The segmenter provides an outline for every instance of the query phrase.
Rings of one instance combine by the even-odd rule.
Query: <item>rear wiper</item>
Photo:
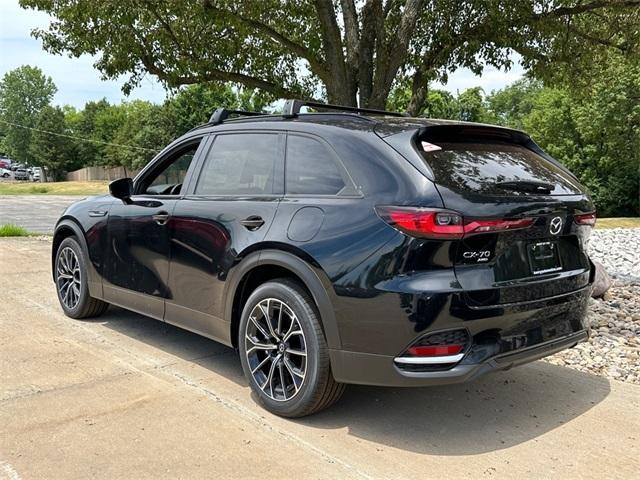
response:
[[[504,181],[496,182],[496,187],[503,189],[526,192],[548,194],[555,189],[554,185],[548,183],[528,180],[514,180],[512,181]]]

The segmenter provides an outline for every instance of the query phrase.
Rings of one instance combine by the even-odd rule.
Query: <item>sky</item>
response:
[[[117,103],[122,100],[140,99],[158,103],[164,100],[166,92],[157,80],[151,74],[127,97],[122,93],[121,88],[125,81],[125,77],[114,80],[102,80],[100,72],[93,67],[95,59],[89,55],[73,58],[49,54],[42,49],[41,42],[30,35],[33,28],[45,28],[51,18],[45,13],[21,9],[17,0],[0,0],[0,78],[7,72],[25,64],[39,67],[44,73],[52,78],[58,89],[53,102],[59,105],[68,104],[81,109],[87,101],[105,98],[112,103]],[[472,87],[479,86],[487,93],[505,86],[520,78],[524,72],[518,63],[509,72],[502,72],[490,67],[486,68],[481,76],[477,76],[467,69],[461,69],[449,75],[449,82],[441,87],[453,93]]]

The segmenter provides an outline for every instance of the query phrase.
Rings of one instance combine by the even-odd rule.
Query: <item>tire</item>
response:
[[[240,322],[238,343],[243,371],[259,403],[268,411],[279,416],[292,418],[310,415],[330,406],[340,398],[346,385],[335,382],[331,372],[328,350],[314,302],[297,282],[284,278],[268,282],[258,287],[249,297],[243,309]],[[272,329],[268,327],[265,312],[269,313]]]
[[[76,238],[72,236],[64,239],[58,248],[54,265],[56,290],[60,304],[65,314],[72,318],[77,319],[101,316],[107,309],[109,304],[98,299],[91,297],[88,290],[86,258],[82,249]]]

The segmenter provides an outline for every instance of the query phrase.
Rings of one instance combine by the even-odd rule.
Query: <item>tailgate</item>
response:
[[[418,129],[411,137],[412,149],[419,154],[440,194],[445,208],[460,213],[466,223],[476,220],[481,223],[494,220],[522,220],[527,226],[501,231],[480,228],[466,234],[456,243],[454,264],[455,273],[469,304],[481,306],[529,301],[570,292],[588,285],[590,278],[590,263],[586,255],[584,242],[591,228],[576,222],[576,216],[594,211],[592,203],[576,179],[567,169],[545,153],[523,132],[483,125],[455,124],[434,126]]]

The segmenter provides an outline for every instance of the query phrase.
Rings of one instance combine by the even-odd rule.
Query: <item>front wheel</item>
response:
[[[88,287],[86,261],[81,247],[75,237],[68,237],[62,241],[58,248],[54,267],[55,271],[56,289],[61,307],[66,315],[75,319],[98,316],[106,311],[108,304],[90,296]]]
[[[334,381],[331,371],[327,346],[313,301],[299,284],[289,279],[279,279],[261,285],[251,294],[244,307],[241,318],[238,342],[243,370],[251,388],[264,408],[277,415],[288,417],[299,417],[311,414],[328,407],[339,399],[346,387]]]

